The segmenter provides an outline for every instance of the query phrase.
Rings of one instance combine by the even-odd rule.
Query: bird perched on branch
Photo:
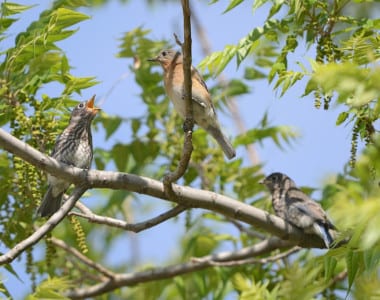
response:
[[[92,137],[91,130],[91,123],[97,113],[101,109],[94,107],[95,94],[91,99],[85,102],[82,102],[76,106],[72,112],[69,124],[59,137],[57,139],[51,156],[60,162],[69,165],[84,169],[88,169],[90,167],[93,155]],[[62,179],[49,175],[48,176],[49,187],[37,212],[42,217],[49,216],[55,213],[60,208],[63,195],[70,185],[70,183]]]
[[[327,248],[329,248],[334,240],[333,236],[336,229],[334,225],[329,220],[325,212],[319,204],[315,202],[299,189],[296,186],[295,182],[285,174],[279,173],[273,173],[260,182],[267,187],[271,193],[272,197],[272,204],[276,215],[307,233],[311,234],[315,234],[322,238]]]
[[[206,85],[198,71],[193,66],[191,67],[192,87],[193,113],[194,122],[197,124],[213,136],[220,146],[228,159],[235,157],[236,153],[230,142],[222,132],[211,98],[210,94]],[[157,62],[162,66],[164,73],[164,84],[165,90],[169,98],[172,102],[176,110],[182,118],[186,119],[186,110],[184,90],[183,58],[181,52],[170,49],[168,50],[162,50],[157,57],[148,60],[152,62]]]

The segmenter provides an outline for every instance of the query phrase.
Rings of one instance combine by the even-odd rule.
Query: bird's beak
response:
[[[263,179],[261,180],[257,183],[264,185],[266,183],[265,180],[266,179]]]
[[[86,106],[86,108],[91,110],[94,115],[98,113],[97,112],[101,110],[101,109],[94,106],[95,96],[94,94],[91,99],[87,101]]]

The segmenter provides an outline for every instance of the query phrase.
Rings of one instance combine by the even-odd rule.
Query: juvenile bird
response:
[[[267,187],[271,193],[272,197],[272,204],[276,215],[295,226],[301,229],[306,233],[315,234],[322,238],[327,248],[329,248],[334,240],[332,235],[334,230],[336,230],[335,226],[329,221],[325,212],[319,204],[315,202],[299,189],[296,186],[295,182],[285,174],[276,172],[266,177],[261,183]]]
[[[97,113],[101,109],[94,107],[95,95],[89,101],[82,102],[75,107],[71,114],[70,122],[68,126],[57,139],[51,156],[60,162],[83,169],[87,169],[90,167],[93,155],[91,127],[91,123]],[[48,180],[49,186],[47,191],[37,212],[42,217],[49,216],[55,213],[60,208],[63,195],[70,185],[70,183],[62,179],[60,179],[51,175],[48,175]]]
[[[228,159],[235,157],[236,153],[230,142],[222,132],[211,98],[210,94],[206,85],[198,71],[193,66],[191,67],[192,87],[193,113],[194,121],[197,124],[213,136],[220,146]],[[186,115],[185,111],[184,88],[183,58],[181,52],[170,49],[168,50],[162,50],[157,57],[148,60],[152,62],[158,62],[164,70],[164,84],[165,90],[174,107],[181,117],[185,119]]]

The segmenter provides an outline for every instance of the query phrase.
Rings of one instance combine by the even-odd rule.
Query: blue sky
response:
[[[115,87],[101,108],[110,115],[118,115],[126,118],[139,116],[143,102],[138,99],[139,91],[128,68],[132,62],[125,59],[117,59],[116,55],[122,34],[139,26],[152,30],[150,39],[171,39],[174,32],[182,36],[182,8],[177,4],[163,4],[147,7],[144,1],[132,1],[125,5],[112,0],[107,5],[97,8],[88,8],[80,10],[91,16],[90,20],[85,21],[76,26],[79,30],[75,35],[59,44],[66,53],[71,65],[74,66],[73,74],[80,76],[96,76],[100,84],[84,91],[82,97],[78,95],[77,100],[87,99],[95,93],[99,100],[106,95],[118,80],[122,79]],[[299,130],[301,137],[290,147],[283,151],[279,150],[273,143],[269,142],[257,147],[266,174],[276,171],[282,171],[292,177],[298,185],[305,185],[322,188],[324,178],[341,171],[350,154],[351,126],[335,126],[336,118],[342,108],[333,108],[328,111],[314,109],[312,97],[301,98],[305,84],[304,80],[281,98],[276,94],[265,79],[250,84],[252,93],[237,99],[247,129],[254,128],[267,111],[272,125],[291,125]],[[226,2],[222,1],[210,6],[204,1],[192,1],[196,12],[206,29],[214,51],[223,49],[226,44],[235,44],[256,26],[262,26],[265,15],[265,7],[252,15],[251,1],[247,1],[231,12],[223,14]],[[172,237],[181,231],[175,232],[172,236],[173,228],[168,224],[163,224],[156,228],[139,234],[141,258],[146,261],[162,261],[175,251],[175,241]],[[24,29],[32,21],[38,18],[40,12],[49,5],[49,1],[29,1],[18,1],[27,4],[38,4],[34,8],[24,13],[21,20],[12,28],[8,44],[2,42],[1,51],[5,49],[20,30]],[[26,289],[20,289],[20,282],[8,273],[4,273],[6,286],[12,291],[15,298],[19,298],[26,293]],[[225,129],[231,136],[236,135],[237,131],[228,113],[218,115]],[[197,65],[203,58],[197,37],[193,35],[193,64]],[[241,77],[244,69],[237,69],[234,61],[226,70],[225,75],[229,78]],[[313,58],[313,53],[306,50],[295,52],[295,59],[301,59],[307,67],[307,57]],[[94,134],[94,146],[104,143],[102,134]],[[123,132],[119,133],[108,142],[111,144],[123,139]],[[245,149],[237,148],[237,157],[246,156]],[[53,96],[57,96],[61,91],[46,89]],[[21,272],[23,263],[14,262],[14,266]],[[21,278],[26,281],[22,286],[29,286],[28,275]],[[168,249],[158,249],[156,245],[166,245]],[[120,240],[120,245],[131,240]],[[207,84],[212,85],[211,79]],[[115,252],[121,250],[116,247]]]

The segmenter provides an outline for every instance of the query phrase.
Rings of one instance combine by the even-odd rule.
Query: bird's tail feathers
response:
[[[322,224],[315,222],[314,225],[314,227],[319,236],[322,238],[325,244],[326,248],[330,248],[333,242],[334,242],[334,238],[332,237],[332,233],[331,233],[327,224]]]
[[[210,126],[207,128],[207,132],[209,132],[215,139],[218,143],[222,149],[227,158],[230,159],[234,158],[236,155],[235,149],[233,147],[231,143],[225,135],[221,132],[220,128],[212,126]]]
[[[49,186],[49,187],[42,201],[42,202],[37,211],[37,214],[41,216],[42,217],[46,217],[50,216],[56,212],[57,211],[58,211],[61,205],[62,197],[64,192],[60,193],[55,198],[52,193],[52,187]]]

